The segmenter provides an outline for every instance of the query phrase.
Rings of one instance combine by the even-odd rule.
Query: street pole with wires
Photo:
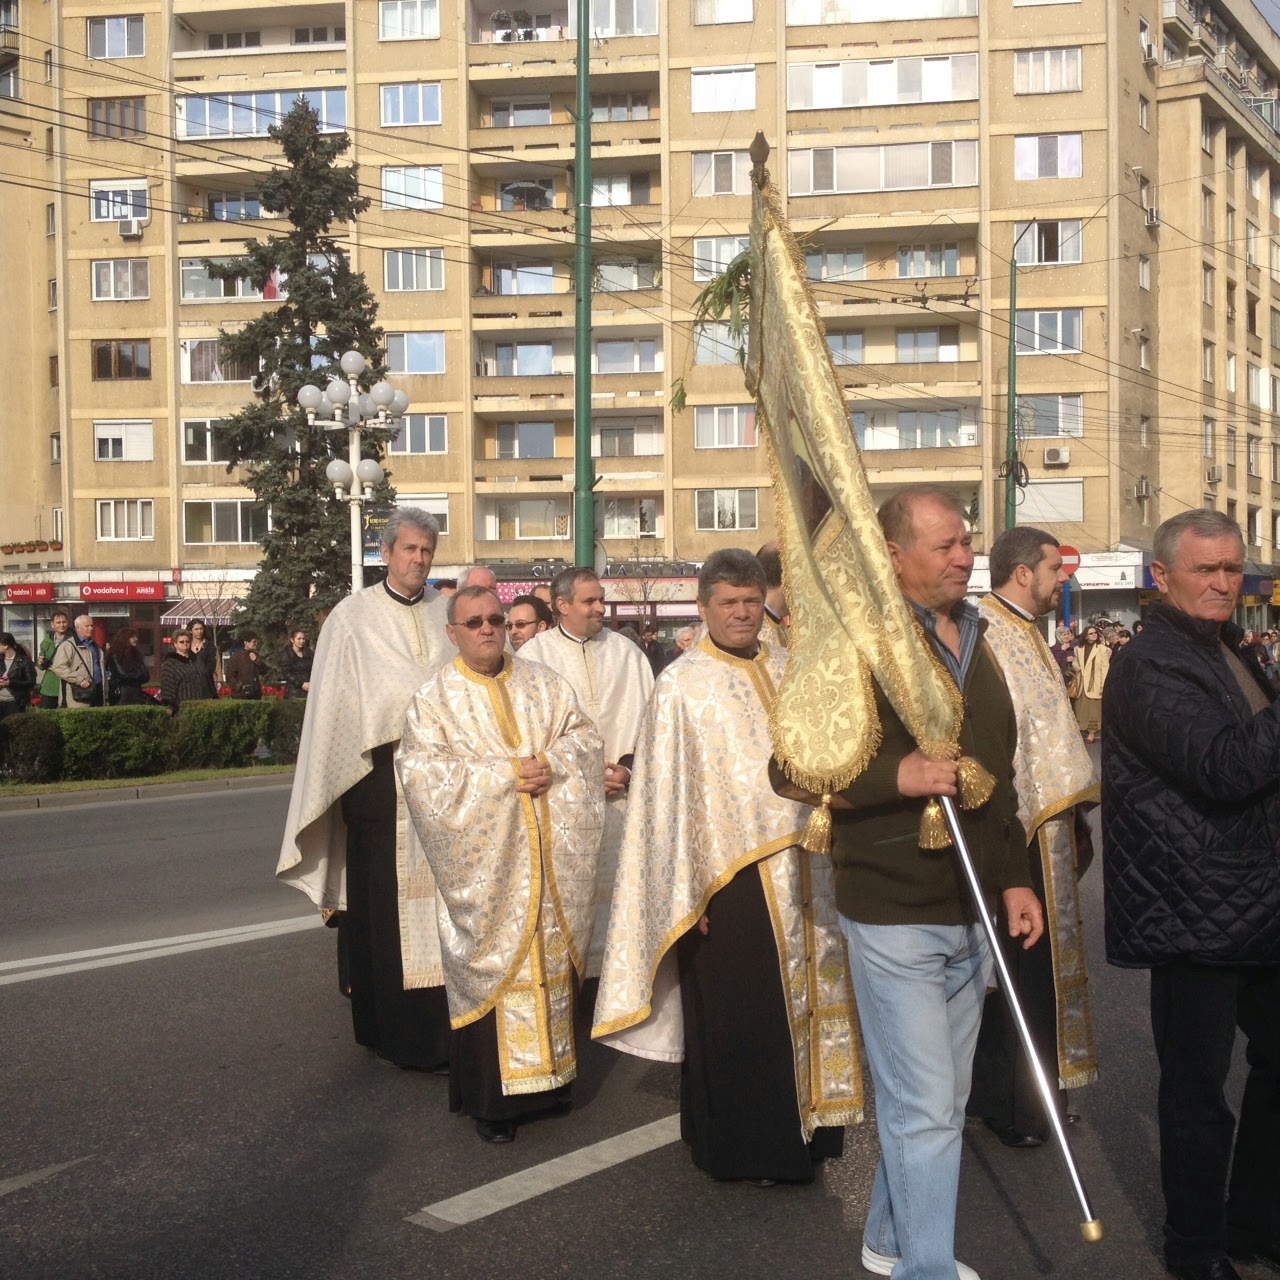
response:
[[[1018,421],[1016,380],[1017,346],[1016,318],[1017,314],[1017,275],[1016,256],[1017,242],[1015,241],[1010,260],[1009,305],[1009,336],[1007,382],[1007,430],[1005,451],[1005,529],[1016,526],[1018,465],[1018,448],[1017,431]]]
[[[594,560],[594,478],[591,451],[591,318],[592,288],[591,217],[592,181],[591,175],[590,30],[590,0],[577,0],[577,39],[575,165],[576,200],[575,259],[576,298],[575,331],[575,461],[574,518],[575,564],[580,567],[592,567]]]

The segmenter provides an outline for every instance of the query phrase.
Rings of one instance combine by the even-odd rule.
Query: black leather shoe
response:
[[[1188,1264],[1181,1266],[1166,1264],[1168,1272],[1180,1280],[1243,1280],[1226,1256],[1202,1262]]]
[[[481,1139],[491,1144],[504,1144],[514,1142],[515,1132],[515,1124],[510,1121],[489,1121],[481,1119],[476,1119],[476,1132]]]
[[[1063,1117],[1063,1122],[1067,1127],[1078,1125],[1080,1121],[1080,1117],[1078,1113],[1066,1112]]]
[[[1012,1125],[1001,1125],[989,1119],[984,1119],[984,1123],[989,1130],[995,1134],[1004,1146],[1015,1149],[1026,1149],[1035,1148],[1043,1145],[1043,1139],[1033,1135],[1021,1132]]]

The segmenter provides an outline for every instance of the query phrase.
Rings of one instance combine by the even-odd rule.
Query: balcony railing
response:
[[[1196,25],[1195,16],[1191,6],[1184,0],[1163,0],[1163,17],[1166,22],[1175,22],[1182,26],[1188,35],[1193,33]]]

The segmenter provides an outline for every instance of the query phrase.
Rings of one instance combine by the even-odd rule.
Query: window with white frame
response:
[[[46,219],[45,217],[46,237],[53,237],[56,233],[56,207],[54,203],[50,203],[45,206]]]
[[[594,287],[597,292],[615,292],[655,288],[658,278],[657,262],[652,259],[619,259],[597,258],[594,263],[595,271]]]
[[[379,0],[379,38],[383,40],[416,39],[436,39],[440,36],[439,0]]]
[[[1225,430],[1225,444],[1226,465],[1230,468],[1235,468],[1237,463],[1237,435],[1236,428],[1232,425],[1228,425]]]
[[[141,300],[149,298],[149,258],[121,258],[91,261],[92,297],[93,301],[116,300]]]
[[[734,404],[730,405],[704,405],[695,407],[694,428],[694,446],[698,449],[756,448],[758,441],[754,404]]]
[[[758,526],[758,492],[755,488],[699,489],[695,491],[696,528],[701,531],[755,530]]]
[[[1262,182],[1264,166],[1259,162],[1246,158],[1247,185],[1249,194],[1260,200],[1262,193]]]
[[[1206,417],[1202,423],[1202,455],[1211,459],[1215,457],[1216,451],[1216,420]]]
[[[441,374],[445,372],[445,336],[443,332],[433,331],[386,333],[388,371],[392,373],[411,374]]]
[[[1084,521],[1084,486],[1082,480],[1032,480],[1023,488],[1018,510],[1018,523],[1039,524],[1069,523],[1078,524]]]
[[[592,0],[590,17],[592,33],[596,38],[611,38],[616,36],[655,35],[658,30],[658,0]],[[570,38],[577,36],[577,6],[570,4],[568,8],[568,27]]]
[[[1250,406],[1261,408],[1269,408],[1267,392],[1270,388],[1265,382],[1260,368],[1250,362],[1247,366],[1247,398]],[[1233,460],[1230,464],[1234,465]]]
[[[129,219],[146,220],[149,215],[148,183],[146,179],[112,179],[90,182],[91,222],[117,221]]]
[[[920,328],[898,329],[896,335],[896,363],[930,363],[957,362],[959,358],[959,326],[936,326]]]
[[[902,0],[889,11],[866,3],[862,0],[786,0],[786,22],[788,26],[822,25],[890,21],[904,21],[939,18],[972,17],[977,15],[977,0]]]
[[[1080,219],[1014,222],[1015,261],[1022,266],[1081,263],[1082,259],[1082,223]]]
[[[179,344],[182,383],[247,382],[253,378],[256,372],[250,361],[233,359],[227,353],[220,339],[216,338],[182,340]]]
[[[658,537],[658,518],[659,502],[656,497],[620,497],[604,496],[603,537],[608,538]]]
[[[978,180],[978,143],[972,140],[943,141],[791,150],[788,160],[789,190],[794,197],[805,195],[975,186]]]
[[[509,296],[545,295],[554,292],[554,267],[551,262],[495,261],[491,267],[492,290],[496,295]]]
[[[691,70],[691,111],[695,113],[754,111],[756,106],[755,66],[716,67]]]
[[[56,311],[58,307],[58,286],[57,277],[48,279],[47,284],[48,311]]]
[[[812,281],[840,282],[865,280],[866,250],[861,245],[842,248],[816,248],[805,254],[806,275]]]
[[[748,236],[721,236],[719,237],[695,238],[693,242],[693,280],[698,281],[710,280],[723,273],[737,256],[749,249],[750,241]]]
[[[1225,357],[1225,380],[1226,390],[1231,393],[1235,393],[1237,389],[1237,358],[1234,353],[1228,352]],[[1210,360],[1210,369],[1212,372],[1212,360]],[[1212,376],[1208,379],[1212,382]]]
[[[1139,288],[1150,291],[1151,286],[1151,259],[1145,255],[1139,255],[1137,266],[1137,280]]]
[[[52,513],[52,527],[53,539],[56,541],[62,541],[64,537],[64,514],[62,506],[56,506],[51,509]]]
[[[953,448],[976,445],[978,441],[977,410],[972,408],[939,410],[855,410],[850,413],[859,447],[864,450]]]
[[[1138,103],[1138,122],[1140,127],[1147,132],[1150,128],[1150,101],[1145,97],[1139,94]]]
[[[184,464],[193,465],[225,464],[231,460],[231,452],[222,420],[206,418],[194,419],[184,419],[181,424],[182,458]]]
[[[1212,307],[1215,303],[1215,269],[1207,264],[1202,264],[1202,304]]]
[[[278,272],[259,290],[247,276],[224,279],[214,277],[204,264],[204,259],[180,259],[180,295],[183,302],[225,300],[277,301],[287,296],[281,285]],[[209,259],[217,265],[229,265],[238,260],[229,257]]]
[[[1025,135],[1014,138],[1014,175],[1016,180],[1081,177],[1083,172],[1082,151],[1082,136],[1079,132],[1061,134]]]
[[[552,124],[551,99],[545,95],[536,97],[512,99],[496,99],[491,104],[490,110],[491,126],[497,128],[544,126]]]
[[[1021,432],[1027,436],[1044,437],[1082,437],[1084,433],[1083,398],[1079,393],[1059,394],[1018,395],[1017,400],[1018,421]]]
[[[1257,435],[1248,434],[1246,438],[1246,464],[1247,474],[1251,476],[1260,477],[1259,457],[1260,439]]]
[[[1201,197],[1201,214],[1202,228],[1207,232],[1212,233],[1214,225],[1214,197],[1213,192],[1206,188],[1202,188]]]
[[[867,106],[974,100],[978,98],[978,65],[976,53],[949,55],[791,64],[788,69],[788,109],[793,110],[841,109]]]
[[[1246,265],[1252,267],[1258,266],[1259,258],[1259,229],[1257,225],[1247,219],[1246,224],[1246,246],[1245,255]]]
[[[654,418],[626,418],[622,419],[604,419],[593,423],[593,457],[606,457],[661,456],[663,452],[662,420]]]
[[[660,342],[654,338],[628,338],[622,339],[598,340],[595,345],[595,372],[602,374],[648,373],[662,370],[662,354]]]
[[[696,326],[694,336],[694,365],[730,365],[739,363],[739,341],[733,338],[728,322],[707,321]],[[744,350],[746,343],[745,331],[740,341]]]
[[[897,253],[897,270],[899,278],[938,277],[958,276],[958,243],[935,243],[899,246]]]
[[[1228,205],[1225,210],[1224,225],[1225,251],[1230,254],[1235,255],[1235,211],[1233,207]]]
[[[753,0],[693,0],[692,17],[694,25],[709,25],[751,22],[753,15],[752,8]]]
[[[1269,241],[1269,270],[1273,282],[1280,282],[1280,241],[1273,237]]]
[[[488,540],[535,540],[566,539],[572,536],[572,524],[569,500],[550,496],[515,500],[499,500],[487,514],[486,529]]]
[[[490,376],[511,377],[549,376],[555,374],[554,345],[550,342],[496,343],[485,356],[482,363],[484,373]]]
[[[593,176],[591,204],[595,207],[622,207],[634,205],[644,205],[650,203],[650,176],[646,173],[629,174],[606,174]]]
[[[145,42],[144,19],[143,15],[123,15],[87,19],[87,52],[90,59],[119,59],[145,56]]]
[[[1020,50],[1015,52],[1014,93],[1021,95],[1082,91],[1082,48],[1072,47]]]
[[[95,448],[95,460],[101,462],[151,462],[154,456],[153,423],[150,419],[136,420],[94,420],[93,425]]]
[[[180,95],[175,98],[175,115],[177,135],[180,139],[207,138],[267,137],[271,128],[280,124],[292,109],[298,97],[304,98],[319,116],[319,128],[322,133],[341,132],[346,126],[346,90],[342,88],[303,88],[272,91],[242,92],[203,95]]]
[[[1201,124],[1201,146],[1204,153],[1212,156],[1214,149],[1214,123],[1207,117],[1202,117]]]
[[[607,94],[593,94],[591,98],[591,120],[595,123],[648,120],[652,118],[649,93],[643,92],[615,92]]]
[[[1206,383],[1212,383],[1214,379],[1215,353],[1215,344],[1205,340],[1202,344],[1202,380]]]
[[[396,249],[384,250],[384,277],[385,287],[388,292],[441,290],[445,287],[443,249]]]
[[[231,499],[227,500],[191,500],[183,502],[183,542],[188,545],[256,545],[267,533],[269,526],[266,509],[261,503],[248,499]]]
[[[749,194],[751,162],[749,152],[743,151],[732,151],[696,152],[692,154],[692,197],[699,197]]]
[[[397,496],[397,505],[411,506],[425,511],[436,519],[441,537],[447,536],[449,532],[449,495],[441,493],[433,494],[411,494],[400,491]]]
[[[60,464],[62,459],[62,444],[60,432],[55,432],[50,434],[49,438],[50,448],[50,460],[52,464]]]
[[[390,454],[409,455],[442,454],[447,453],[447,416],[410,413],[402,416],[398,433],[387,448]]]
[[[496,457],[501,460],[538,459],[549,459],[555,457],[555,424],[551,421],[518,421],[498,424],[495,430],[495,447]]]
[[[139,498],[135,499],[100,499],[96,501],[97,541],[154,540],[154,507],[152,499]]]
[[[274,218],[279,215],[263,210],[259,193],[252,191],[224,191],[209,193],[206,197],[204,206],[209,220],[230,222],[266,218]],[[195,218],[190,220],[198,220],[198,209]]]
[[[1016,314],[1016,343],[1018,354],[1055,353],[1079,353],[1082,349],[1082,308],[1055,310],[1019,310]]]
[[[1138,347],[1138,367],[1142,370],[1150,370],[1151,366],[1151,348],[1150,339],[1144,335],[1138,335],[1137,339]]]
[[[1151,420],[1148,416],[1144,415],[1139,417],[1138,443],[1140,448],[1148,448],[1150,443],[1150,424]]]
[[[443,166],[384,166],[381,170],[381,186],[382,208],[386,210],[427,210],[443,208]]]
[[[439,82],[411,82],[403,83],[383,84],[381,91],[381,123],[384,127],[439,125],[441,121],[441,95]]]
[[[1280,443],[1273,443],[1270,446],[1270,479],[1272,483],[1280,483]],[[1280,512],[1277,512],[1277,519],[1280,520]]]
[[[865,348],[863,331],[829,332],[827,334],[827,343],[832,355],[833,363],[838,366],[863,364]]]

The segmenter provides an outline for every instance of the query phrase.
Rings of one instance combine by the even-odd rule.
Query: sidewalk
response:
[[[6,797],[0,794],[0,813],[28,810],[58,808],[85,804],[175,797],[185,795],[214,793],[232,789],[257,789],[292,786],[293,774],[280,772],[260,777],[242,776],[173,783],[151,783],[146,785],[98,788],[47,794]]]

